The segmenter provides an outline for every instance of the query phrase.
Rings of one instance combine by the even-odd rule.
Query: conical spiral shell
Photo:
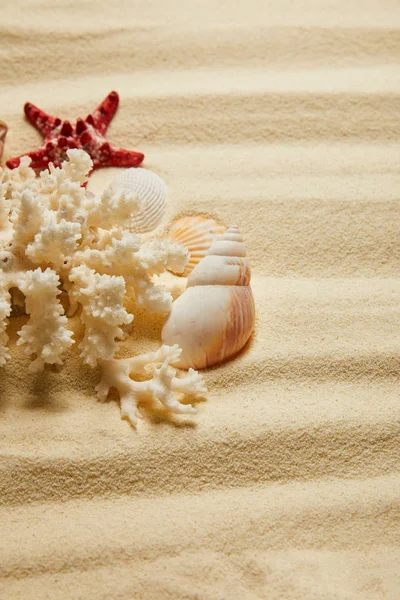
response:
[[[133,217],[128,228],[137,233],[143,233],[151,231],[157,227],[161,220],[165,211],[167,194],[167,188],[163,180],[155,173],[146,169],[137,167],[125,169],[115,178],[111,184],[112,189],[125,191],[131,193],[135,193],[143,202],[144,208]]]
[[[6,135],[8,130],[7,126],[4,122],[0,120],[0,159],[1,159],[3,152],[3,151],[5,140]]]
[[[242,236],[236,227],[231,227],[225,232],[215,237],[206,255],[203,259],[193,270],[189,276],[187,285],[188,287],[202,285],[224,285],[245,286],[249,285],[251,277],[251,272],[249,263],[246,258],[246,249],[244,245]]]
[[[224,233],[225,227],[213,219],[200,216],[187,216],[181,218],[174,222],[169,232],[168,237],[171,241],[182,245],[189,251],[190,257],[189,262],[181,275],[188,276],[196,265],[202,260],[207,253],[216,235]]]
[[[164,326],[162,334],[163,343],[171,345],[176,343],[183,349],[178,365],[182,368],[191,368],[202,369],[222,362],[232,357],[240,351],[248,340],[254,328],[255,314],[254,301],[250,284],[251,271],[247,259],[242,237],[237,228],[231,228],[215,238],[207,254],[194,269],[188,279],[187,289],[173,304],[171,312]]]

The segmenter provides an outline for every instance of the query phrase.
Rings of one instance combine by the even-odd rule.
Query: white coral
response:
[[[31,317],[20,331],[18,344],[25,346],[25,353],[35,356],[30,368],[34,370],[43,369],[45,364],[62,364],[62,355],[74,342],[59,298],[62,288],[68,296],[71,314],[81,305],[80,319],[85,325],[84,337],[80,345],[82,359],[92,367],[99,365],[103,368],[103,378],[98,390],[101,396],[107,395],[110,386],[115,385],[121,394],[122,413],[134,422],[137,401],[145,397],[157,398],[173,412],[189,412],[191,408],[178,402],[174,393],[203,391],[203,379],[193,371],[180,380],[171,366],[179,351],[163,347],[156,353],[120,361],[113,359],[124,333],[122,327],[132,322],[133,318],[124,305],[127,296],[134,296],[137,304],[152,312],[166,313],[170,310],[172,299],[170,292],[153,279],[168,269],[182,273],[188,260],[188,252],[178,245],[158,240],[142,242],[129,228],[132,215],[143,208],[136,195],[108,188],[99,199],[83,188],[92,167],[91,158],[82,150],[68,150],[68,160],[58,169],[52,165],[37,177],[30,167],[30,159],[25,157],[16,170],[0,170],[0,367],[9,359],[6,328],[16,287],[26,296],[26,311]],[[162,365],[153,369],[153,380],[136,382],[128,377],[149,363]]]
[[[54,364],[62,364],[61,357],[62,353],[73,344],[72,333],[67,327],[67,318],[59,301],[58,296],[61,292],[59,288],[60,281],[58,275],[48,267],[44,272],[39,268],[34,271],[28,271],[18,280],[18,286],[26,298],[26,311],[31,317],[28,324],[24,325],[19,333],[20,338],[16,344],[25,346],[25,353],[37,355],[35,359],[30,365],[31,371],[38,371],[43,369],[45,363]]]
[[[20,196],[19,206],[13,212],[11,219],[14,225],[13,243],[15,248],[24,252],[27,245],[34,240],[36,234],[44,222],[44,216],[45,208],[36,196],[34,191],[28,188],[23,190]]]
[[[118,276],[101,275],[84,265],[72,269],[69,278],[74,285],[70,293],[73,300],[82,304],[82,313],[81,318],[85,326],[85,333],[83,341],[79,345],[84,362],[93,367],[97,365],[97,359],[111,359],[119,348],[116,339],[123,338],[123,332],[120,326],[131,323],[134,317],[127,313],[123,306],[123,299],[125,291],[125,282],[123,278]]]
[[[94,248],[87,248],[82,254],[82,260],[88,265],[102,273],[116,273],[124,277],[127,287],[134,289],[137,305],[143,307],[150,312],[165,314],[169,312],[172,302],[172,297],[169,291],[162,286],[155,283],[152,277],[170,269],[178,273],[183,271],[188,261],[188,251],[181,246],[160,240],[147,241],[141,245],[137,235],[124,230],[121,237],[113,237],[108,245],[101,250]]]
[[[62,176],[64,180],[68,180],[79,184],[83,184],[87,181],[87,177],[93,166],[93,162],[88,154],[77,149],[72,149],[67,152],[69,161],[63,162],[62,169],[56,169],[52,166],[53,172],[62,172]]]
[[[129,218],[135,214],[143,207],[140,198],[133,194],[120,191],[116,191],[110,188],[103,192],[102,196],[94,202],[88,214],[88,225],[92,227],[95,226],[107,229],[120,225],[124,225]]]
[[[157,399],[173,413],[186,414],[196,413],[196,409],[190,404],[182,404],[174,394],[178,393],[187,394],[193,396],[207,392],[202,376],[192,369],[183,378],[178,378],[176,370],[170,366],[179,360],[181,350],[177,345],[171,346],[163,345],[158,351],[125,359],[106,361],[101,361],[102,373],[102,378],[96,389],[99,399],[104,401],[107,397],[111,388],[115,388],[119,392],[121,405],[121,417],[129,420],[133,426],[137,426],[137,419],[142,417],[137,407],[141,400]],[[129,376],[133,375],[144,375],[146,365],[153,365],[153,379],[146,381],[135,381]],[[160,368],[155,366],[161,362]]]
[[[19,166],[11,171],[6,172],[5,176],[12,184],[14,191],[19,189],[28,182],[35,182],[35,171],[30,167],[31,159],[26,156],[21,158]]]
[[[45,223],[36,234],[32,243],[28,244],[25,251],[26,256],[35,264],[39,264],[43,263],[50,264],[57,269],[61,269],[78,247],[79,241],[82,237],[80,224],[68,221],[63,218],[58,223],[56,220],[56,213],[53,211],[47,211],[47,218]]]
[[[172,299],[171,295],[163,286],[155,285],[152,279],[152,275],[159,275],[166,270],[173,270],[177,273],[182,273],[189,259],[189,255],[187,250],[177,244],[172,244],[166,241],[153,240],[145,242],[141,247],[137,255],[137,259],[134,264],[133,271],[126,284],[132,286],[135,291],[137,304],[144,307],[150,312],[165,314],[170,311],[172,303]]]

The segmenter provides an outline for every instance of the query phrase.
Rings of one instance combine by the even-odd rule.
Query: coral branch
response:
[[[68,160],[63,161],[60,170],[56,170],[59,172],[63,171],[62,179],[65,181],[68,180],[80,184],[80,186],[87,182],[88,176],[93,166],[93,162],[90,156],[81,150],[75,149],[71,149],[66,152]],[[80,190],[81,193],[81,197],[85,195],[83,190]]]
[[[100,227],[103,229],[109,229],[116,226],[125,224],[127,220],[143,208],[140,198],[136,195],[113,190],[112,188],[108,188],[102,195],[100,199],[96,200],[92,208],[88,214],[87,222],[89,227]]]
[[[123,299],[125,291],[125,283],[123,277],[101,275],[85,266],[81,265],[72,269],[69,278],[74,287],[70,293],[72,300],[82,303],[82,313],[81,318],[85,326],[85,336],[79,347],[82,351],[81,355],[85,362],[93,367],[97,365],[97,359],[107,360],[112,359],[118,347],[116,339],[124,337],[120,325],[132,323],[133,316],[127,313],[123,306]]]
[[[57,270],[61,268],[68,257],[70,257],[78,247],[78,241],[81,237],[81,227],[79,223],[72,223],[62,219],[58,224],[56,221],[56,214],[48,210],[48,217],[45,226],[41,227],[40,232],[36,234],[34,241],[26,247],[26,254],[34,264],[51,263]]]
[[[152,279],[152,275],[159,275],[170,268],[178,272],[183,271],[189,259],[189,255],[186,249],[176,244],[172,244],[167,241],[154,240],[142,244],[136,255],[130,271],[126,276],[127,285],[134,288],[137,305],[146,308],[147,312],[164,314],[168,313],[172,304],[172,296],[163,286],[155,284]]]
[[[195,395],[206,393],[206,388],[202,376],[191,369],[188,375],[181,378],[176,377],[176,370],[169,365],[178,361],[181,351],[177,345],[171,346],[164,345],[156,352],[125,359],[116,359],[109,361],[98,361],[102,371],[102,378],[96,389],[99,399],[105,401],[111,388],[115,388],[119,392],[122,418],[127,418],[135,428],[138,420],[141,416],[138,410],[138,403],[142,400],[157,399],[171,412],[181,414],[188,414],[195,413],[196,409],[190,404],[182,404],[176,397],[174,392]],[[153,365],[153,376],[151,380],[138,382],[131,379],[131,375],[142,375],[147,365]],[[154,365],[162,363],[159,369]]]
[[[129,288],[134,289],[137,305],[153,313],[166,314],[170,309],[172,302],[172,295],[162,286],[154,283],[151,276],[160,274],[172,267],[176,272],[183,271],[187,263],[189,255],[186,249],[181,246],[164,241],[156,240],[140,245],[140,240],[136,235],[124,230],[121,235],[111,239],[111,243],[101,250],[91,248],[85,249],[80,258],[85,264],[101,273],[113,273],[123,276]]]
[[[60,355],[73,344],[72,332],[67,329],[67,319],[58,298],[60,291],[58,287],[60,283],[58,275],[48,267],[44,272],[39,268],[34,271],[29,271],[21,277],[17,287],[26,295],[26,310],[30,317],[28,324],[24,325],[19,333],[20,338],[16,344],[25,346],[25,354],[36,354],[36,358],[30,365],[30,370],[39,371],[43,369],[45,363],[54,364],[62,364]]]
[[[44,208],[41,202],[38,201],[33,191],[26,189],[21,193],[20,200],[20,205],[14,213],[12,219],[14,226],[13,244],[15,248],[25,252],[26,245],[33,241],[36,234],[41,228],[44,223]]]
[[[36,188],[35,181],[35,171],[31,167],[31,159],[26,155],[19,160],[19,164],[9,173],[7,174],[6,179],[12,186],[14,192],[21,190],[25,185]]]

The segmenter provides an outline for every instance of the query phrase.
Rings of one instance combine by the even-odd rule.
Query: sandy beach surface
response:
[[[0,600],[32,599],[265,600],[398,600],[400,596],[400,452],[399,448],[400,296],[400,118],[400,14],[397,1],[271,1],[197,0],[92,2],[25,0],[3,3],[0,21],[0,118],[10,125],[3,160],[35,148],[42,138],[23,117],[23,104],[28,100],[51,113],[73,120],[87,115],[114,88],[120,93],[121,105],[107,135],[111,142],[145,152],[145,165],[163,177],[169,187],[168,213],[158,234],[177,216],[198,212],[241,227],[251,261],[257,313],[256,331],[249,345],[236,360],[204,373],[209,391],[194,417],[174,417],[147,409],[136,433],[120,416],[116,398],[100,405],[93,392],[100,373],[82,365],[75,346],[67,355],[64,368],[37,376],[27,373],[28,359],[15,344],[24,317],[14,318],[10,326],[12,360],[0,373]],[[134,354],[158,346],[163,319],[137,311],[132,335],[123,345],[123,352]],[[94,173],[88,188],[96,192],[106,187],[118,169],[105,169]],[[185,283],[172,275],[165,280],[174,287]],[[72,326],[79,338],[80,325],[73,320]]]

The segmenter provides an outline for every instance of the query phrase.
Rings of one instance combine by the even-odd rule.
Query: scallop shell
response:
[[[111,185],[112,189],[124,191],[137,194],[142,200],[144,204],[144,208],[133,217],[128,228],[137,233],[144,233],[154,230],[160,222],[163,216],[166,207],[167,189],[166,185],[162,179],[155,173],[146,169],[134,167],[124,170],[112,181]]]
[[[3,151],[5,140],[6,135],[8,130],[7,126],[4,122],[0,120],[0,159],[1,159],[3,152]]]
[[[171,241],[182,245],[190,252],[190,259],[184,271],[179,275],[187,276],[191,273],[194,267],[203,259],[210,247],[216,235],[224,233],[226,228],[213,219],[199,216],[187,216],[181,218],[174,222],[169,232],[168,237]]]
[[[254,300],[250,284],[251,272],[241,234],[236,227],[231,227],[224,234],[216,236],[207,254],[192,271],[188,278],[187,289],[173,304],[172,309],[163,327],[162,336],[163,343],[169,345],[178,344],[183,350],[177,366],[186,369],[192,367],[200,369],[212,366],[231,358],[241,350],[248,340],[254,328],[255,314]]]

